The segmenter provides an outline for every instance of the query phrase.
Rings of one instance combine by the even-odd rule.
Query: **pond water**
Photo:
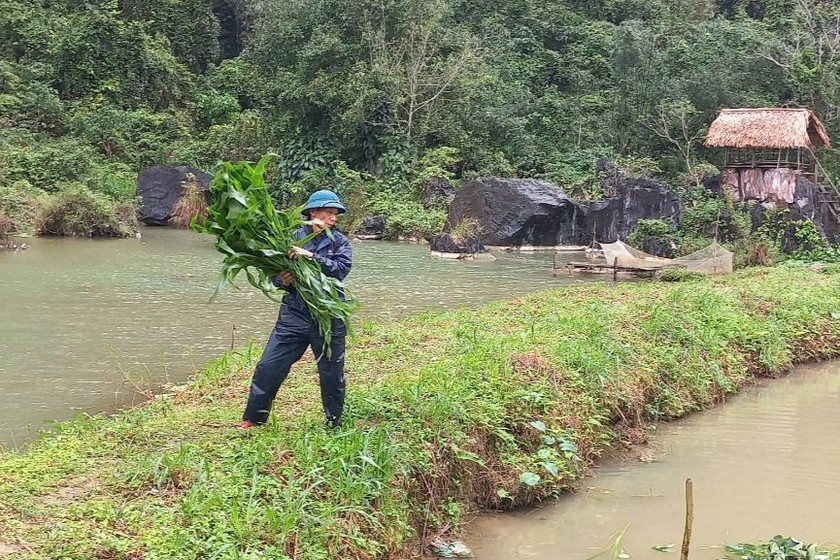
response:
[[[707,560],[723,557],[723,543],[766,541],[779,534],[810,542],[840,545],[840,485],[837,478],[840,464],[840,406],[840,361],[799,368],[792,376],[752,387],[726,404],[676,422],[660,424],[649,448],[633,453],[635,460],[617,456],[595,471],[578,492],[526,512],[481,517],[470,526],[468,541],[479,560],[586,560],[602,551],[621,534],[620,547],[631,559],[659,559],[678,558],[685,517],[684,481],[691,477],[694,488],[694,523],[690,559]],[[674,543],[673,553],[658,552],[650,547]]]
[[[232,328],[236,327],[238,345],[251,338],[263,343],[275,319],[278,306],[250,287],[223,292],[213,304],[207,303],[217,278],[221,256],[213,249],[211,237],[167,228],[143,228],[141,240],[86,240],[39,238],[27,240],[32,248],[19,252],[0,252],[0,444],[15,446],[32,437],[51,420],[66,420],[80,411],[105,411],[137,400],[137,388],[186,378],[229,347]],[[489,263],[430,258],[427,244],[353,242],[354,266],[347,283],[364,304],[358,316],[395,319],[424,309],[466,306],[583,280],[552,275],[553,252],[497,253],[498,259]],[[581,259],[581,253],[560,253],[559,260]]]

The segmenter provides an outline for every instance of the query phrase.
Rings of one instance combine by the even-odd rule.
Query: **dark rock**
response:
[[[600,242],[611,242],[628,237],[640,219],[664,219],[677,227],[681,220],[682,202],[667,184],[647,178],[623,178],[605,162],[601,162],[605,175],[609,177],[617,193],[616,197],[592,202],[571,200],[558,186],[546,182],[526,179],[485,178],[473,180],[460,189],[450,206],[448,221],[450,228],[467,219],[476,220],[481,241],[486,244],[507,246],[588,244],[594,239]]]
[[[579,244],[587,240],[587,211],[585,205],[581,205],[571,199],[557,186],[547,182],[529,179],[511,179],[488,177],[471,180],[458,190],[449,208],[448,225],[450,229],[466,219],[475,221],[480,241],[484,244],[508,246],[535,245]]]
[[[456,194],[454,186],[446,179],[441,177],[431,177],[426,187],[423,196],[422,203],[426,208],[445,207],[452,202]]]
[[[673,223],[676,230],[681,220],[682,212],[682,203],[679,198],[667,184],[648,178],[629,179],[624,177],[617,184],[619,197],[591,202],[589,206],[589,219],[588,230],[596,241],[610,243],[622,239],[626,239],[641,219],[660,219]]]
[[[364,218],[361,226],[356,230],[355,235],[361,239],[382,239],[384,236],[387,224],[386,216],[382,215],[375,216],[369,216]]]
[[[795,222],[807,219],[813,221],[831,244],[840,244],[840,223],[831,212],[829,205],[825,202],[817,184],[800,175],[797,179],[794,195],[794,203],[788,204],[775,202],[761,203],[751,201],[737,205],[737,208],[745,210],[750,214],[753,232],[765,226],[771,229],[774,234],[780,235],[782,250],[786,253],[793,253],[800,245],[795,236],[797,228]],[[770,212],[776,208],[789,210],[784,216],[776,214],[771,223]]]
[[[173,210],[183,192],[184,184],[188,179],[188,174],[193,174],[209,205],[210,201],[209,184],[213,176],[200,170],[184,166],[155,166],[140,172],[137,184],[137,193],[140,198],[140,205],[138,211],[138,218],[147,225],[167,225]]]
[[[724,195],[723,175],[708,175],[702,178],[702,183],[704,188],[709,195],[718,198],[722,198]]]
[[[657,256],[667,258],[674,258],[675,254],[675,248],[673,240],[667,237],[650,236],[644,239],[641,250],[647,253]]]
[[[430,250],[434,252],[469,255],[488,253],[488,249],[480,243],[479,239],[475,235],[455,236],[451,234],[445,233],[439,235],[433,236],[430,241]]]
[[[819,227],[830,243],[835,244],[840,244],[840,220],[832,214],[831,208],[820,191],[820,186],[800,175],[797,179],[794,195],[794,202],[790,206],[790,220],[810,219]],[[822,188],[833,190],[830,186]]]
[[[618,196],[618,186],[623,176],[619,168],[612,161],[605,159],[599,159],[596,164],[596,171],[602,186],[605,198],[612,198]]]

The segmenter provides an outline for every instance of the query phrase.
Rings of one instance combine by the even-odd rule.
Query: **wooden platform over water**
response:
[[[654,265],[647,267],[641,267],[619,266],[610,265],[605,262],[581,262],[573,261],[556,267],[555,265],[553,273],[555,277],[562,274],[584,273],[597,274],[612,274],[615,278],[619,275],[641,278],[646,278],[653,277],[665,267]]]

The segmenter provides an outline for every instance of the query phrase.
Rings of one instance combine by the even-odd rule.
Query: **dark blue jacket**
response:
[[[350,271],[352,263],[352,253],[350,241],[346,236],[335,229],[331,229],[332,239],[323,232],[301,247],[314,253],[314,260],[320,264],[322,272],[327,276],[343,281]],[[283,298],[283,304],[301,311],[309,312],[303,298],[297,293],[293,284],[284,290],[288,292]],[[296,239],[301,239],[313,232],[310,225],[299,229],[295,233]],[[274,280],[275,285],[280,286],[279,277]]]

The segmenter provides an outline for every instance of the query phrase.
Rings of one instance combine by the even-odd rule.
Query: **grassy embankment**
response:
[[[140,407],[107,418],[99,416],[68,423],[24,452],[0,454],[0,549],[16,550],[13,556],[40,558],[402,558],[417,550],[418,535],[432,536],[468,509],[523,506],[572,487],[607,444],[638,437],[650,419],[676,417],[724,399],[757,376],[780,375],[794,363],[840,356],[840,269],[834,266],[821,273],[793,265],[689,282],[598,285],[548,291],[471,310],[427,313],[392,324],[364,324],[350,346],[347,426],[337,435],[323,429],[312,364],[297,368],[278,398],[272,425],[244,433],[228,428],[239,416],[258,348],[225,355],[180,389]]]

